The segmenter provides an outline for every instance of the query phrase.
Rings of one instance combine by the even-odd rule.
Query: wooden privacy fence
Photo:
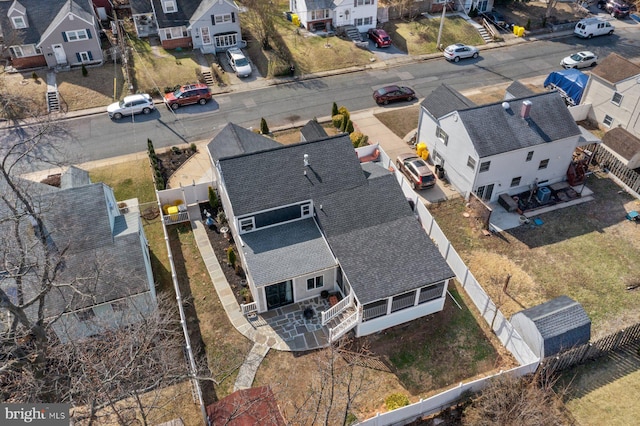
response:
[[[627,167],[613,154],[605,148],[600,145],[593,144],[588,146],[587,149],[595,153],[592,161],[596,163],[608,171],[630,189],[637,194],[640,193],[640,174],[634,170]]]
[[[564,370],[581,363],[595,359],[626,346],[640,341],[640,322],[630,327],[609,335],[601,339],[574,348],[555,356],[544,359],[539,366],[539,371],[543,371],[546,373],[555,373]]]

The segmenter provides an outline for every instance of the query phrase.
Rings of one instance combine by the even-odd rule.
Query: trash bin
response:
[[[437,178],[440,179],[444,178],[444,170],[442,166],[440,165],[436,165],[435,168]]]

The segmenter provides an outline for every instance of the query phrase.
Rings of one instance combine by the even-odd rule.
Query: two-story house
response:
[[[621,127],[640,139],[640,111],[638,107],[640,100],[640,65],[634,63],[616,53],[611,53],[599,63],[592,71],[584,91],[582,103],[591,105],[590,117],[605,129]]]
[[[442,167],[449,182],[467,198],[472,192],[485,201],[495,201],[501,193],[515,194],[529,190],[534,186],[543,186],[566,180],[566,176],[575,148],[581,144],[586,144],[580,129],[573,119],[560,94],[556,92],[537,94],[479,106],[449,86],[441,85],[425,98],[421,104],[418,133],[418,141],[426,144],[433,162]]]
[[[320,295],[324,291],[338,293],[343,300],[321,315],[323,324],[343,314],[340,324],[330,330],[330,341],[355,328],[355,336],[363,336],[443,310],[448,282],[454,275],[437,248],[419,224],[393,173],[374,162],[360,163],[348,135],[325,137],[291,145],[281,145],[270,139],[229,123],[208,145],[218,189],[255,303],[255,310],[261,313]]]
[[[312,31],[317,30],[329,30],[339,27],[348,25],[357,27],[358,31],[365,32],[370,28],[375,28],[377,24],[377,16],[378,0],[290,0],[290,11],[298,16],[301,25],[306,28]]]
[[[21,211],[8,209],[4,202],[0,214],[4,224],[9,221],[20,224],[23,245],[27,247],[29,259],[37,265],[16,276],[17,267],[10,262],[21,257],[6,255],[12,253],[5,247],[5,261],[2,267],[6,269],[1,275],[0,286],[14,304],[26,303],[41,294],[43,287],[37,261],[47,258],[42,250],[46,250],[56,266],[55,279],[50,289],[45,291],[42,303],[42,317],[54,320],[51,327],[62,342],[76,340],[139,321],[155,309],[157,304],[148,246],[138,210],[121,211],[114,195],[113,189],[102,183],[91,183],[87,172],[71,167],[62,177],[61,189],[34,182],[27,182],[35,210],[40,212],[44,227],[36,227],[32,218]],[[1,241],[11,241],[13,226],[4,226],[0,231]],[[26,314],[34,320],[38,317],[39,302],[26,307]],[[47,241],[46,246],[27,242],[38,235],[44,231]],[[4,315],[0,328],[9,326],[12,317]]]
[[[99,34],[99,23],[96,18],[91,0],[15,0],[11,1],[0,1],[0,24],[5,46],[7,46],[12,66],[16,69],[67,67],[102,63],[103,57]]]
[[[132,15],[138,37],[144,37],[157,34],[163,47],[167,49],[184,48],[200,49],[204,53],[213,53],[240,46],[242,41],[239,14],[239,6],[231,0],[131,0]]]

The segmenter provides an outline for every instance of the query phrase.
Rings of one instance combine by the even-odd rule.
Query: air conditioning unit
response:
[[[549,202],[551,198],[551,190],[547,187],[539,187],[537,192],[536,197],[539,203],[544,204]]]

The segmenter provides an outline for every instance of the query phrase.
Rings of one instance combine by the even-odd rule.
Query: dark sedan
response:
[[[395,86],[387,86],[374,91],[373,98],[377,104],[382,104],[386,105],[390,102],[398,101],[402,100],[409,101],[415,99],[415,94],[414,90],[408,87],[393,85]]]

